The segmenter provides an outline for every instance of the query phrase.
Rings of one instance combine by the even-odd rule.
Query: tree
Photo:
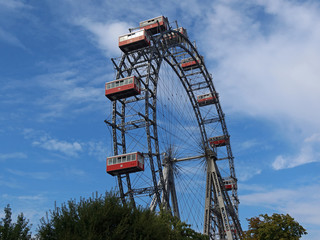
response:
[[[46,217],[41,219],[37,236],[39,240],[52,240],[56,239],[63,240],[73,240],[77,239],[96,240],[115,240],[124,239],[128,240],[161,239],[177,240],[192,239],[207,239],[206,237],[196,232],[184,223],[181,223],[178,219],[163,211],[158,215],[148,209],[136,208],[129,204],[122,204],[118,197],[112,193],[106,193],[106,196],[97,195],[87,199],[82,198],[79,202],[71,200],[49,212]]]
[[[245,232],[243,239],[245,240],[249,239],[260,240],[298,240],[303,235],[307,234],[306,230],[296,221],[289,214],[283,215],[285,214],[278,214],[274,213],[271,217],[266,214],[262,214],[257,217],[254,217],[247,220],[249,224],[248,227],[248,231]]]
[[[24,217],[23,213],[20,213],[17,218],[17,222],[16,223],[12,223],[12,214],[10,206],[11,205],[7,205],[4,209],[5,214],[4,218],[1,219],[0,224],[0,240],[27,240],[31,239],[31,235],[30,228],[31,230],[31,225],[29,225],[29,221]]]
[[[165,223],[169,225],[170,229],[171,229],[169,238],[168,239],[176,240],[193,239],[201,240],[205,240],[209,239],[209,237],[200,233],[197,232],[190,228],[192,226],[181,221],[178,217],[172,216],[172,214],[163,210],[162,210],[159,215],[161,219],[163,219]]]

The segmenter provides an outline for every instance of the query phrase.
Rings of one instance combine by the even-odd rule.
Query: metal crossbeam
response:
[[[203,124],[207,124],[214,123],[220,121],[220,118],[219,117],[215,117],[217,118],[205,119],[203,120]]]
[[[126,193],[125,194],[127,197],[129,194],[130,193],[136,196],[137,195],[153,195],[155,192],[155,188],[153,187],[145,187],[147,188],[132,189]],[[161,187],[159,184],[158,189],[161,189]]]
[[[144,118],[146,120],[144,121],[148,121],[153,125],[157,124],[156,123],[148,117],[144,115],[139,112],[138,111],[138,115]]]
[[[195,156],[191,157],[183,158],[178,159],[174,158],[170,161],[174,162],[179,162],[191,160],[198,159],[205,157],[205,155],[198,155],[200,156]]]

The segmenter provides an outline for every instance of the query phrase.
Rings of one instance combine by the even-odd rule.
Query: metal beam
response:
[[[178,159],[174,158],[170,161],[175,162],[187,161],[190,160],[197,159],[205,157],[205,155],[198,155],[200,156],[196,156],[184,158]]]

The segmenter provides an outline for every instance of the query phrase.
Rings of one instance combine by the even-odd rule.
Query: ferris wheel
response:
[[[212,76],[207,70],[203,56],[198,52],[195,43],[191,42],[185,28],[177,26],[172,27],[166,17],[161,16],[140,23],[139,28],[130,29],[130,33],[119,37],[119,46],[123,53],[121,57],[111,59],[115,69],[115,79],[106,83],[105,94],[111,101],[112,113],[105,121],[112,131],[113,155],[107,157],[107,172],[116,178],[121,200],[124,202],[129,201],[135,205],[146,206],[155,211],[165,208],[186,223],[191,224],[192,228],[207,235],[212,239],[240,239],[242,231],[238,216],[237,178],[235,174],[234,159],[231,149],[229,136],[218,94],[214,88]]]

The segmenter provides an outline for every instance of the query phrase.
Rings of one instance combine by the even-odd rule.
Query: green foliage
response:
[[[274,213],[271,217],[266,214],[262,214],[258,217],[254,217],[249,219],[247,219],[249,224],[248,231],[245,232],[243,239],[245,240],[249,239],[260,240],[298,240],[303,235],[307,234],[306,230],[288,214],[284,215],[285,214],[278,214]]]
[[[210,238],[207,236],[197,232],[190,228],[191,225],[185,223],[180,221],[179,218],[172,216],[170,212],[161,211],[160,213],[160,217],[165,223],[169,225],[169,227],[171,230],[168,239],[177,240],[192,239],[203,240],[207,240]]]
[[[41,240],[73,240],[77,239],[96,240],[119,240],[124,239],[128,240],[163,239],[175,240],[194,239],[208,239],[188,227],[185,223],[181,223],[177,218],[173,217],[169,214],[161,212],[159,216],[147,209],[135,208],[128,204],[122,205],[118,197],[111,193],[106,193],[106,196],[97,196],[87,199],[82,199],[78,202],[72,200],[48,213],[46,217],[41,219],[37,237]]]
[[[27,240],[31,239],[31,231],[30,233],[31,224],[29,227],[29,221],[25,219],[23,213],[19,214],[17,218],[17,222],[15,223],[12,222],[12,214],[11,209],[9,205],[7,205],[4,209],[5,214],[4,218],[1,219],[0,224],[0,240]]]

